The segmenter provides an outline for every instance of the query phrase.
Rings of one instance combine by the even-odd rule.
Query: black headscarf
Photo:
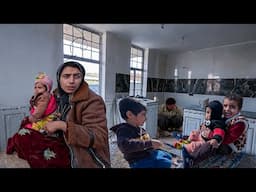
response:
[[[74,61],[68,61],[70,62],[66,62],[59,66],[57,70],[57,79],[58,95],[57,99],[59,110],[59,111],[61,114],[61,120],[65,120],[67,112],[70,108],[69,98],[69,94],[68,94],[61,88],[60,81],[60,77],[62,72],[64,68],[70,66],[68,67],[73,67],[79,69],[79,70],[82,74],[82,80],[80,86],[84,81],[83,82],[85,75],[85,70],[83,66],[79,63]]]
[[[221,102],[217,100],[213,100],[215,101],[211,101],[207,106],[208,107],[212,110],[211,114],[211,118],[209,119],[214,120],[220,120],[222,117],[223,110],[223,106]]]

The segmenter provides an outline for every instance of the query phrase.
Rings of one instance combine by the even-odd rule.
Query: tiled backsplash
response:
[[[249,97],[253,98],[256,97],[256,79],[168,79],[152,78],[148,78],[147,83],[147,92],[168,92],[183,93],[194,94],[217,95],[221,95],[223,96],[229,93],[234,92],[244,97]],[[116,74],[116,92],[129,92],[130,75],[126,74]]]
[[[244,97],[252,97],[252,98],[256,97],[256,79],[176,79],[178,80],[172,79],[166,79],[148,78],[147,85],[147,92],[169,92],[184,93],[195,94],[218,95],[226,95],[232,92],[239,94]]]
[[[116,88],[116,93],[129,92],[130,82],[130,75],[126,74],[121,74],[117,73],[116,76],[116,83],[115,90]]]

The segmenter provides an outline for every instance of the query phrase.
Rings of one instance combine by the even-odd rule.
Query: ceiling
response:
[[[115,34],[120,37],[131,41],[133,44],[143,48],[158,49],[162,51],[171,52],[180,52],[201,49],[213,47],[246,42],[251,41],[256,41],[256,24],[81,24],[86,27],[102,33],[107,31]]]

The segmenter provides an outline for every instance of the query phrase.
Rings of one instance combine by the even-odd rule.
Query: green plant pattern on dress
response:
[[[19,135],[23,136],[27,134],[30,134],[30,130],[23,128],[19,130],[18,133]]]
[[[48,148],[45,150],[44,151],[44,158],[47,160],[51,160],[52,158],[56,158],[56,153],[52,151]]]

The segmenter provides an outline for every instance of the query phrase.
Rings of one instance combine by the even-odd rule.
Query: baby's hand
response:
[[[218,148],[219,145],[217,140],[216,139],[212,139],[207,142],[211,143],[209,144],[212,145],[213,148]]]
[[[67,128],[67,126],[66,122],[62,121],[51,121],[47,123],[46,123],[44,128],[47,132],[51,134],[52,133],[53,133],[58,130],[61,130],[65,132]]]

